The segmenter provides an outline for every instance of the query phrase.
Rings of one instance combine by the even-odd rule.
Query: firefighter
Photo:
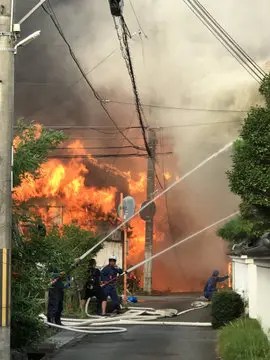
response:
[[[62,325],[61,321],[61,317],[63,309],[64,295],[64,289],[69,288],[70,286],[70,278],[68,275],[67,279],[67,283],[64,282],[65,274],[64,272],[59,272],[55,270],[52,275],[51,278],[48,297],[48,304],[47,319],[49,323],[54,323],[58,325]]]
[[[208,279],[205,285],[204,290],[204,297],[210,301],[211,301],[214,294],[217,290],[217,284],[220,282],[222,282],[228,279],[229,277],[228,275],[221,277],[219,277],[219,272],[218,270],[214,270],[211,277]]]
[[[109,295],[111,299],[113,304],[113,308],[112,311],[117,311],[117,313],[120,313],[121,308],[120,307],[120,303],[116,288],[116,280],[118,276],[119,275],[123,273],[122,269],[121,269],[116,265],[117,259],[114,255],[109,258],[109,264],[105,267],[102,269],[101,274],[102,286],[106,297],[106,299]]]
[[[88,278],[84,288],[84,295],[83,306],[85,303],[89,298],[96,297],[97,301],[97,310],[99,313],[99,307],[101,303],[101,311],[102,309],[101,315],[104,316],[106,315],[106,309],[107,299],[101,286],[101,274],[100,270],[96,268],[96,260],[94,259],[89,260]]]

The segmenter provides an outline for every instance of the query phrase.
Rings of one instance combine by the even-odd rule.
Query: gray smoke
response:
[[[181,0],[133,0],[134,7],[148,39],[135,35],[131,43],[132,54],[138,85],[143,103],[151,103],[182,108],[244,110],[260,101],[257,94],[258,84],[237,62],[199,21]],[[40,9],[31,20],[26,23],[24,29],[25,34],[37,29],[42,29],[42,36],[19,53],[16,66],[16,115],[39,121],[46,124],[111,125],[76,68],[63,42],[47,15]],[[120,53],[118,41],[109,9],[107,0],[57,0],[51,0],[63,29],[87,73],[115,49],[113,54],[88,75],[104,99],[128,102],[133,101],[130,83],[125,65]],[[171,143],[175,157],[159,157],[159,166],[172,173],[172,180],[178,175],[183,174],[226,143],[238,136],[243,113],[177,110],[151,108],[144,111],[149,125],[173,127],[163,130],[164,141]],[[157,250],[234,211],[239,201],[229,192],[225,171],[230,167],[230,154],[225,154],[210,163],[171,192],[167,199],[171,229],[165,227],[167,241],[157,244]],[[269,1],[261,0],[257,3],[251,0],[218,2],[214,0],[201,1],[212,14],[244,49],[263,67],[270,57],[268,23]],[[215,267],[224,268],[226,261],[225,246],[212,231],[182,248],[176,253],[168,255],[156,262],[156,269],[163,269],[154,283],[160,288],[166,288],[164,277],[171,279],[170,287],[175,290],[198,289],[205,276]],[[133,108],[127,105],[109,104],[108,108],[119,124],[138,124]],[[125,16],[131,33],[138,32],[138,26],[129,2],[125,0]],[[28,0],[18,4],[17,14],[18,18],[36,2]],[[145,170],[145,162],[134,162],[137,170]],[[123,161],[118,165],[127,169],[133,163]],[[167,150],[161,145],[161,135],[158,131],[160,151]],[[139,137],[140,132],[130,132],[128,136]],[[109,144],[107,140],[99,139],[100,143]],[[205,125],[193,126],[200,123]],[[81,134],[76,132],[74,137]]]

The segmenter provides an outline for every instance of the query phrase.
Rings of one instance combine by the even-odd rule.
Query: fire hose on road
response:
[[[188,312],[200,309],[209,305],[205,302],[200,302],[199,306],[192,305],[194,306],[192,308],[179,312],[175,309],[164,309],[156,310],[152,308],[134,307],[130,307],[124,314],[110,317],[95,316],[88,314],[89,301],[86,302],[86,313],[88,317],[87,319],[81,319],[63,318],[62,320],[63,326],[59,325],[48,323],[45,315],[40,315],[40,318],[48,325],[60,329],[72,331],[80,333],[91,334],[109,334],[122,333],[127,331],[127,328],[121,327],[118,325],[149,325],[156,326],[154,325],[177,326],[194,326],[207,327],[211,326],[211,323],[188,322],[172,321],[158,321],[158,319],[171,318],[183,315]]]
[[[78,332],[92,334],[100,334],[121,333],[128,330],[124,328],[113,325],[159,325],[190,326],[211,326],[210,323],[185,322],[165,321],[157,321],[158,319],[166,317],[179,316],[191,311],[207,306],[207,303],[203,303],[199,304],[197,301],[197,307],[195,305],[191,308],[179,313],[175,310],[160,310],[139,308],[129,308],[125,314],[115,317],[93,317],[86,319],[62,319],[63,323],[63,326],[50,323],[47,322],[43,315],[44,322],[53,327]],[[75,265],[79,265],[80,261],[90,254],[107,239],[120,229],[143,210],[182,181],[202,167],[210,161],[229,149],[233,143],[231,142],[207,158],[183,176],[177,180],[147,203],[131,217],[117,227],[94,246],[86,252],[78,259],[76,260]],[[160,256],[174,248],[192,239],[206,231],[237,215],[239,212],[237,211],[190,235],[150,257],[129,268],[126,272],[121,274],[120,277],[127,273],[129,273],[148,262]],[[89,301],[87,304],[86,313],[88,314]]]

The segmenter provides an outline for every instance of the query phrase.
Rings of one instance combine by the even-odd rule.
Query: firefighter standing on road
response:
[[[116,280],[118,276],[119,275],[123,273],[122,269],[116,266],[116,263],[117,259],[114,255],[109,258],[109,263],[107,266],[102,269],[101,274],[102,285],[104,293],[106,297],[106,299],[109,295],[113,303],[113,311],[117,311],[118,314],[120,311],[120,303],[116,288]]]
[[[70,287],[70,277],[67,277],[67,281],[68,282],[64,283],[65,274],[64,272],[60,272],[60,273],[56,270],[55,270],[51,277],[51,279],[48,298],[48,304],[47,319],[49,323],[54,323],[58,325],[62,325],[61,322],[61,317],[63,309],[64,295],[64,291],[65,289]]]

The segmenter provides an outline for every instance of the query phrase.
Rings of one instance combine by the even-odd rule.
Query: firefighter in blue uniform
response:
[[[210,301],[211,301],[214,294],[217,290],[217,284],[224,281],[228,279],[229,277],[228,275],[221,277],[219,277],[219,272],[220,271],[216,270],[214,271],[213,271],[212,275],[207,281],[204,288],[204,297]]]
[[[64,295],[64,291],[65,289],[70,287],[70,278],[68,275],[67,279],[67,283],[64,282],[65,276],[66,276],[64,272],[59,272],[56,270],[52,273],[49,290],[48,301],[47,319],[49,323],[54,323],[58,325],[62,325],[61,322],[61,317],[63,309]]]
[[[109,264],[102,269],[101,274],[101,279],[102,283],[103,291],[106,297],[106,299],[109,295],[111,299],[113,304],[113,311],[117,311],[118,314],[121,311],[119,297],[116,289],[116,280],[119,275],[123,273],[122,269],[121,269],[116,265],[117,259],[114,255],[109,258]]]

